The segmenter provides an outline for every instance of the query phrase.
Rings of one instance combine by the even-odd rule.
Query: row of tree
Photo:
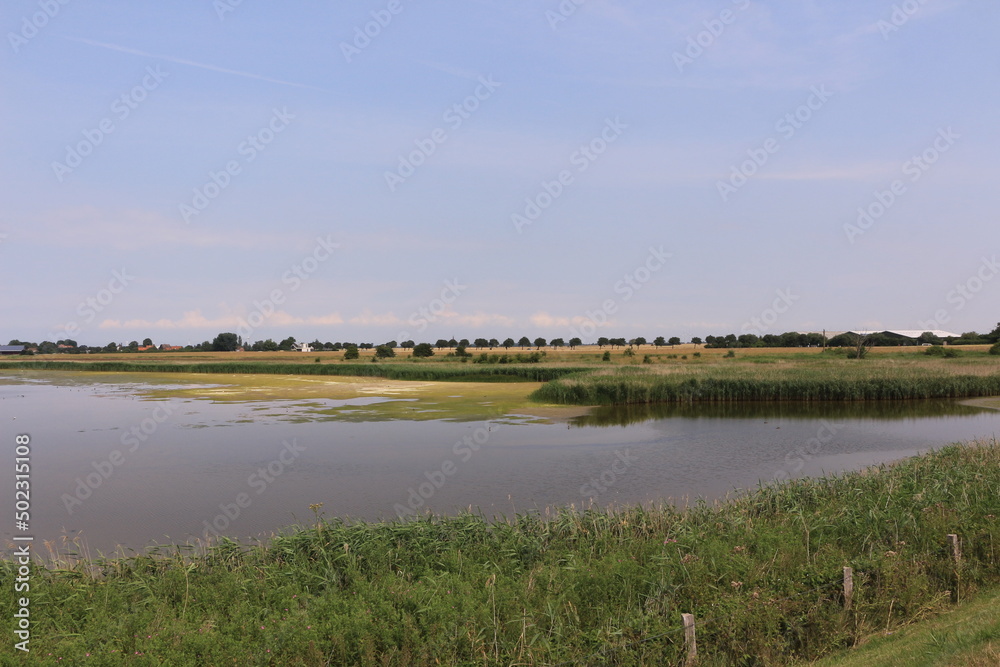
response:
[[[547,339],[523,336],[517,340],[509,337],[501,341],[496,338],[456,339],[438,339],[434,344],[392,340],[379,345],[371,343],[331,342],[314,341],[308,345],[316,351],[336,351],[376,349],[380,357],[394,356],[396,348],[413,350],[414,356],[430,356],[437,350],[464,350],[471,347],[480,349],[513,348],[575,348],[584,344],[579,337]],[[853,334],[842,334],[826,339],[818,333],[787,332],[760,336],[752,334],[692,337],[690,343],[708,348],[801,347],[854,347],[857,343],[857,336]],[[41,354],[57,353],[136,352],[156,349],[149,337],[140,342],[134,340],[126,345],[112,342],[104,346],[82,346],[70,339],[38,343],[16,340],[10,341],[9,345],[22,345]],[[225,332],[217,335],[213,340],[183,347],[182,351],[291,351],[297,343],[296,337],[289,337],[278,342],[271,339],[246,343],[235,333]],[[1000,322],[991,333],[967,332],[958,337],[940,338],[927,331],[913,341],[871,333],[865,343],[872,346],[889,346],[921,344],[984,344],[1000,342]],[[629,339],[601,337],[595,342],[600,349],[652,345],[657,348],[682,344],[679,337],[656,336],[651,343],[642,336]]]

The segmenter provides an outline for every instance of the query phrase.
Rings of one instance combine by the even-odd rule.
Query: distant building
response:
[[[960,334],[939,330],[884,330],[882,331],[850,331],[849,333],[864,335],[878,334],[890,339],[897,339],[901,342],[916,342],[922,334],[928,332],[937,337],[942,339],[953,338],[959,338]]]
[[[158,347],[160,351],[170,351],[181,350],[184,348],[181,346],[174,346],[166,344],[162,344]]]
[[[313,350],[310,344],[306,343],[295,343],[291,346],[294,351],[307,352],[312,352]]]
[[[150,345],[148,346],[140,346],[138,349],[139,352],[143,352],[151,350],[155,350],[157,349],[154,345]]]
[[[25,345],[0,345],[0,355],[18,355],[22,353],[25,349]]]

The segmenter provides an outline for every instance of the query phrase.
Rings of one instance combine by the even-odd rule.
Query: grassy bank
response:
[[[860,401],[978,397],[1000,395],[1000,363],[986,359],[951,363],[912,356],[907,359],[876,359],[860,361],[843,359],[812,359],[804,363],[769,364],[740,362],[681,366],[623,367],[550,381],[531,395],[534,400],[556,404],[602,405],[659,403],[758,401]]]
[[[696,614],[702,665],[777,665],[817,658],[879,630],[891,629],[950,607],[952,597],[964,598],[999,582],[1000,445],[953,446],[897,464],[836,478],[805,480],[763,490],[717,507],[628,509],[612,512],[562,510],[549,516],[521,516],[493,524],[475,516],[357,524],[321,520],[259,546],[219,543],[202,555],[165,553],[109,560],[70,560],[34,570],[31,586],[33,652],[67,664],[190,665],[421,665],[678,664],[683,654],[680,613]],[[844,612],[840,593],[842,567],[854,567],[854,609]],[[963,560],[956,566],[944,538],[949,532],[962,536]],[[12,591],[16,567],[6,560],[0,569],[0,586]],[[11,638],[13,596],[7,596],[1,626]],[[12,642],[3,643],[0,656],[13,654]]]
[[[880,632],[867,639],[860,647],[845,651],[818,662],[810,663],[813,667],[973,667],[995,667],[1000,664],[1000,617],[996,614],[1000,604],[1000,592],[993,591],[977,598],[933,619],[891,632]]]

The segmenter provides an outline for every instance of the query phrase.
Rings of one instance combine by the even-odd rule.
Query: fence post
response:
[[[852,607],[853,595],[853,571],[851,567],[843,567],[843,574],[844,607],[845,611],[849,611]]]
[[[685,661],[685,667],[689,667],[696,664],[697,652],[695,622],[693,614],[683,613],[682,617],[685,635],[685,644],[687,648],[687,653]]]
[[[958,603],[961,601],[960,593],[961,585],[961,573],[960,569],[961,559],[961,550],[959,538],[957,534],[948,534],[947,539],[952,551],[952,556],[955,563],[955,589],[952,596],[953,602]]]
[[[948,534],[947,537],[949,545],[951,546],[953,558],[956,564],[960,563],[961,559],[961,551],[959,537],[955,534]]]

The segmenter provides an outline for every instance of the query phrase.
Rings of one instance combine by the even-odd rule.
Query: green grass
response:
[[[680,613],[696,614],[701,665],[782,665],[821,657],[887,628],[891,630],[949,609],[953,597],[964,600],[1000,583],[997,516],[1000,512],[1000,446],[995,442],[972,446],[952,446],[935,453],[841,477],[802,480],[760,490],[718,506],[627,508],[612,512],[568,509],[488,521],[476,515],[369,523],[318,520],[258,545],[219,542],[202,554],[173,550],[118,559],[66,559],[34,571],[31,587],[34,653],[73,664],[116,665],[425,665],[678,664],[683,653]],[[840,589],[842,567],[855,568],[854,610],[843,612]],[[11,638],[13,595],[0,599],[2,634]],[[944,536],[956,532],[963,540],[963,561],[954,564]],[[0,588],[12,591],[16,567],[9,559],[0,563]],[[10,661],[13,649],[9,640],[0,645],[0,659]]]
[[[865,640],[859,647],[811,664],[815,667],[918,667],[971,666],[994,667],[1000,663],[1000,616],[996,613],[1000,606],[1000,592],[994,591],[980,596],[941,616],[889,633],[883,632]]]
[[[959,361],[919,359],[915,355],[906,360],[888,359],[872,360],[822,359],[800,364],[782,364],[765,360],[728,366],[724,361],[704,366],[696,365],[680,368],[651,369],[647,367],[627,367],[551,380],[531,395],[532,400],[558,404],[594,405],[706,402],[764,401],[861,401],[980,397],[1000,394],[1000,364],[981,362],[989,357],[982,355],[978,364],[963,364]]]

